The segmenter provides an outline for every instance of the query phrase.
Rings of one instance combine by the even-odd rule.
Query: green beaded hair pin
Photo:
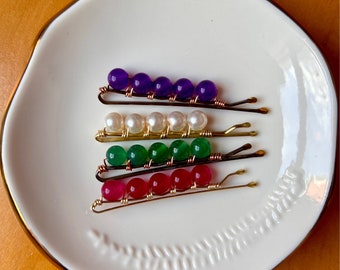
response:
[[[137,144],[132,145],[127,151],[122,147],[118,145],[113,145],[107,150],[103,165],[99,165],[96,174],[97,180],[104,182],[110,180],[116,180],[139,175],[158,172],[176,168],[186,167],[195,165],[206,164],[217,162],[236,160],[255,157],[261,157],[265,155],[265,150],[260,150],[245,154],[238,154],[251,148],[251,144],[247,143],[236,149],[225,154],[217,153],[212,153],[210,142],[205,138],[196,138],[189,144],[183,140],[176,140],[171,143],[169,147],[162,142],[156,142],[151,145],[148,150],[144,146]],[[119,170],[133,171],[133,172],[117,175],[111,175]],[[143,170],[133,170],[138,168],[143,168]]]
[[[131,114],[124,117],[116,112],[109,113],[105,118],[105,128],[98,131],[95,137],[98,142],[111,142],[137,140],[164,139],[189,138],[204,137],[221,137],[244,136],[257,136],[257,131],[238,132],[235,130],[242,128],[247,128],[251,126],[251,124],[247,122],[234,125],[223,131],[211,131],[205,129],[208,123],[208,116],[203,112],[199,110],[195,110],[186,115],[178,111],[173,111],[166,116],[159,112],[153,112],[146,117],[144,117],[136,113]]]

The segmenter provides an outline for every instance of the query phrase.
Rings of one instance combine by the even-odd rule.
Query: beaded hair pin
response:
[[[94,201],[91,206],[91,210],[96,213],[101,213],[120,208],[130,205],[134,205],[146,202],[177,197],[182,196],[207,192],[246,187],[254,187],[258,184],[255,180],[245,184],[230,186],[224,186],[225,182],[233,175],[240,175],[246,172],[243,169],[229,174],[222,180],[216,183],[212,183],[212,173],[209,167],[205,165],[197,165],[190,171],[182,168],[174,170],[170,175],[159,173],[154,174],[147,180],[140,178],[132,178],[126,184],[126,181],[109,180],[103,183],[101,190],[101,198]],[[97,208],[104,205],[102,204],[114,204],[114,206],[97,210]]]
[[[233,103],[227,103],[217,98],[217,89],[215,84],[209,80],[204,80],[199,83],[195,87],[189,79],[184,78],[177,80],[174,84],[166,77],[159,77],[152,81],[150,77],[144,73],[138,73],[131,77],[126,71],[120,68],[114,68],[108,75],[108,86],[100,87],[99,90],[98,98],[103,104],[138,105],[169,106],[182,106],[199,107],[215,109],[219,109],[250,112],[265,114],[269,111],[267,107],[255,108],[240,108],[239,105],[253,103],[257,103],[257,98],[253,97]],[[128,97],[144,97],[150,100],[156,99],[161,101],[144,102],[146,101],[120,101],[108,99],[106,96],[114,93],[123,94]]]
[[[265,155],[265,150],[259,150],[255,152],[244,154],[238,154],[241,152],[250,149],[252,146],[248,143],[234,150],[224,154],[211,152],[211,146],[209,141],[205,138],[196,138],[189,144],[183,140],[174,140],[168,148],[164,143],[158,142],[153,143],[147,151],[142,145],[136,144],[131,146],[127,151],[122,147],[118,145],[114,145],[109,148],[106,153],[106,158],[103,165],[99,165],[96,174],[97,180],[103,182],[110,180],[116,180],[130,177],[134,177],[138,175],[163,171],[171,169],[218,162],[242,159],[256,157],[261,157]],[[132,172],[119,175],[106,175],[110,172],[115,172],[121,170],[131,171],[138,168],[143,168],[143,170],[137,170]]]
[[[220,137],[243,136],[257,136],[257,131],[239,132],[235,132],[236,129],[245,128],[252,126],[247,122],[234,125],[223,131],[215,131],[205,130],[208,123],[208,118],[206,114],[199,110],[194,110],[187,115],[187,116],[178,111],[174,111],[165,116],[159,112],[153,112],[145,118],[139,114],[134,113],[124,117],[118,113],[114,112],[108,114],[105,118],[105,128],[98,131],[95,137],[97,141],[104,142],[126,141],[135,140],[164,139],[189,138],[204,137]]]

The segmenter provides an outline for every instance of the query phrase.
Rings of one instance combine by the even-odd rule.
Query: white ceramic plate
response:
[[[4,126],[2,141],[2,158],[4,174],[11,195],[27,227],[40,244],[58,261],[68,269],[248,269],[268,269],[274,267],[300,243],[315,224],[327,200],[332,182],[335,146],[336,104],[334,90],[327,66],[314,44],[291,20],[266,1],[204,0],[145,1],[129,0],[123,1],[104,0],[100,1],[79,1],[60,16],[47,28],[37,45],[27,69],[10,105]],[[122,67],[131,73],[144,72],[153,77],[164,75],[174,80],[185,76],[196,83],[206,78],[216,82],[221,90],[219,96],[232,101],[256,95],[259,99],[259,106],[268,106],[272,110],[266,115],[244,113],[207,111],[213,128],[249,121],[260,134],[256,137],[248,137],[213,140],[214,149],[223,152],[248,142],[252,143],[254,149],[264,149],[268,154],[264,157],[214,165],[216,178],[240,168],[246,168],[249,173],[232,179],[231,184],[244,183],[256,179],[261,183],[257,188],[218,192],[148,203],[102,214],[93,214],[89,208],[94,199],[99,198],[101,185],[94,177],[95,170],[104,157],[109,144],[100,144],[94,140],[94,133],[104,125],[103,118],[108,112],[115,111],[125,114],[132,111],[145,114],[153,110],[169,112],[170,108],[144,108],[140,106],[104,106],[97,99],[98,87],[106,84],[107,73],[114,67]]]

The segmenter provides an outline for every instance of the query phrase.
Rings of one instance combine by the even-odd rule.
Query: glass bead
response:
[[[171,187],[171,182],[170,177],[163,173],[156,173],[151,176],[148,184],[150,192],[153,192],[151,193],[157,195],[161,195],[165,194],[170,191]]]
[[[169,157],[169,149],[165,144],[160,142],[155,142],[157,143],[153,143],[149,148],[148,153],[149,158],[152,159],[153,163],[158,164],[168,161]]]
[[[120,132],[123,130],[124,126],[124,122],[123,118],[119,113],[113,112],[106,115],[105,120],[106,131],[111,132]]]
[[[191,178],[193,182],[195,182],[198,187],[205,187],[209,185],[211,181],[212,177],[211,168],[205,165],[198,165],[194,167],[191,172]]]
[[[135,75],[134,75],[131,80],[131,86],[136,94],[146,94],[150,91],[152,86],[152,82],[150,78],[147,74],[143,73],[139,73]]]
[[[146,182],[143,179],[139,178],[133,178],[127,183],[126,188],[126,192],[131,198],[135,199],[139,199],[144,198],[147,194],[148,190],[148,186]]]
[[[187,118],[188,124],[193,131],[199,131],[203,130],[206,126],[208,122],[208,120],[207,115],[203,112],[199,110],[195,110],[191,112],[190,112]]]
[[[106,158],[108,163],[113,166],[117,166],[121,165],[126,162],[127,156],[125,149],[120,146],[116,145],[114,145],[109,148],[106,153]]]
[[[172,86],[172,82],[166,77],[158,77],[153,83],[153,92],[154,92],[156,97],[169,97],[172,93],[173,89]]]
[[[193,95],[194,91],[194,87],[191,81],[185,78],[182,78],[175,82],[173,89],[174,89],[174,94],[180,99],[190,99]]]
[[[143,165],[146,164],[148,158],[148,154],[146,149],[141,145],[136,144],[136,145],[131,146],[127,152],[127,159],[130,160],[131,165],[138,167]]]
[[[215,99],[217,95],[217,89],[215,85],[212,81],[208,80],[205,80],[201,82],[196,86],[195,93],[198,97],[198,100],[206,102],[211,101]]]
[[[204,138],[197,138],[193,140],[190,146],[191,150],[191,154],[195,156],[197,158],[205,158],[209,156],[211,152],[211,149],[210,144],[208,140]]]
[[[104,183],[101,189],[102,196],[105,200],[110,201],[118,201],[122,199],[124,197],[126,189],[126,185],[123,182],[115,180],[109,180],[105,182]]]
[[[160,132],[164,131],[167,125],[166,118],[164,115],[158,112],[153,112],[147,116],[146,121],[147,124],[149,128],[150,132],[160,133]]]
[[[129,84],[129,80],[128,73],[124,70],[120,68],[116,68],[116,69],[111,70],[109,74],[108,75],[108,82],[111,87],[116,90],[124,90]]]
[[[176,190],[183,191],[181,190],[186,190],[190,188],[192,184],[192,181],[190,176],[190,172],[184,169],[177,169],[173,171],[170,177],[171,179],[172,184],[176,187]]]
[[[179,131],[183,131],[187,126],[187,121],[186,116],[182,113],[178,111],[174,111],[170,113],[169,113],[167,117],[167,119],[169,126],[170,131],[179,132]]]
[[[180,161],[187,160],[190,156],[190,146],[183,140],[176,140],[171,143],[169,148],[170,156],[172,156],[174,161]]]

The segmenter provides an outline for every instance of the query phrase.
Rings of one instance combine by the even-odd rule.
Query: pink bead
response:
[[[176,169],[171,175],[171,181],[178,191],[179,190],[185,190],[190,188],[192,184],[192,181],[190,176],[190,172],[184,169]]]
[[[149,189],[153,194],[158,195],[162,195],[170,191],[171,187],[171,183],[170,179],[166,174],[160,173],[156,173],[152,175],[149,181]]]
[[[108,201],[117,201],[121,200],[124,196],[125,194],[126,186],[123,182],[115,180],[107,180],[103,185],[101,190],[103,198],[107,200]]]
[[[208,166],[204,165],[198,165],[194,167],[191,172],[191,177],[192,181],[196,182],[196,185],[199,187],[204,187],[209,185],[211,181],[212,177],[211,169]]]
[[[147,183],[142,179],[140,178],[132,178],[128,183],[126,188],[127,192],[131,198],[135,199],[139,199],[143,198],[147,195],[148,189]]]

